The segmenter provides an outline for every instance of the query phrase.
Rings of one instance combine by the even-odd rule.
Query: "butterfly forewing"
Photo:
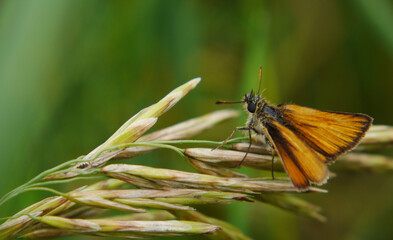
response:
[[[277,107],[282,114],[282,118],[285,119],[286,126],[312,149],[319,153],[318,155],[323,162],[328,163],[335,160],[337,156],[355,147],[368,129],[372,122],[372,118],[364,114],[335,112],[316,110],[311,108],[290,104],[284,104]]]
[[[283,162],[284,166],[294,185],[299,189],[306,189],[311,183],[321,184],[325,183],[328,178],[328,170],[320,155],[311,148],[299,137],[290,129],[275,120],[272,120],[265,124],[266,129],[272,141],[275,148]]]

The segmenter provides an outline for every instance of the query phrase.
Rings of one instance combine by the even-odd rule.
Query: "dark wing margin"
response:
[[[282,114],[282,119],[287,127],[311,148],[323,156],[321,158],[325,163],[329,163],[335,160],[339,155],[356,147],[367,131],[372,123],[373,119],[367,115],[359,113],[351,113],[324,111],[292,104],[282,104],[277,107]]]

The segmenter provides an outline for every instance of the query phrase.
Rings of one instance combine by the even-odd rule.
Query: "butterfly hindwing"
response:
[[[311,148],[303,141],[290,129],[285,126],[281,123],[275,120],[272,120],[265,123],[265,127],[274,147],[279,155],[291,180],[296,187],[301,190],[306,190],[310,183],[322,184],[326,182],[328,178],[328,170],[326,165],[320,155]]]

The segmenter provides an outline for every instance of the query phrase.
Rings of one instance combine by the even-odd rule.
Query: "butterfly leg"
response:
[[[271,170],[272,180],[274,180],[274,157],[276,152],[269,139],[265,136],[265,143],[266,141],[268,151],[270,151],[272,157],[271,164]]]
[[[237,130],[250,130],[250,128],[248,127],[236,127],[228,137],[224,140],[222,144],[221,144],[212,150],[215,150],[222,147],[223,146],[227,143],[227,142],[233,135]]]
[[[261,133],[260,133],[263,137],[262,139],[266,146],[266,150],[270,152],[272,157],[271,164],[271,170],[272,180],[274,180],[274,157],[276,153],[275,149],[270,139],[267,134]]]
[[[252,143],[252,139],[251,130],[252,130],[256,133],[258,134],[258,131],[250,124],[248,128],[249,136],[249,146],[247,151],[245,155],[241,161],[239,163],[237,167],[237,168],[241,168],[240,167],[246,158],[248,154],[250,151]]]
[[[239,167],[241,166],[243,162],[246,158],[250,150],[252,144],[251,129],[254,129],[251,127],[248,128],[249,136],[249,146],[247,151],[245,155],[241,161],[239,163],[237,167],[237,168],[241,168]]]
[[[271,167],[272,180],[274,180],[274,159],[275,151],[273,150],[272,149],[271,154],[272,154]]]

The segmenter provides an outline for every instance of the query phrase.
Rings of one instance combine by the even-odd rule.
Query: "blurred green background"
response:
[[[4,194],[44,170],[67,160],[87,153],[106,139],[124,122],[140,109],[154,103],[175,87],[194,77],[203,77],[200,85],[161,119],[155,130],[224,107],[213,104],[217,100],[239,100],[243,94],[258,86],[258,67],[263,66],[263,80],[264,96],[274,103],[291,102],[320,109],[366,113],[374,117],[376,124],[393,124],[393,3],[387,0],[313,1],[300,0],[294,1],[176,1],[172,0],[110,1],[46,0],[26,1],[4,0],[0,2],[0,154],[0,194]],[[323,223],[297,216],[263,204],[238,203],[227,206],[199,208],[205,213],[230,222],[255,239],[393,239],[393,176],[388,174],[350,173],[339,173],[338,177],[330,180],[327,186],[329,194],[302,194],[304,198],[322,207],[329,220]],[[190,169],[180,158],[164,150],[165,155],[154,153],[129,161],[135,163],[171,167],[177,169]],[[1,216],[7,216],[49,195],[30,192],[16,198],[0,209]],[[226,138],[234,126],[243,124],[246,114],[237,120],[228,122],[196,138],[219,140]],[[200,236],[179,239],[204,239]],[[65,190],[75,186],[69,186],[60,189]]]

